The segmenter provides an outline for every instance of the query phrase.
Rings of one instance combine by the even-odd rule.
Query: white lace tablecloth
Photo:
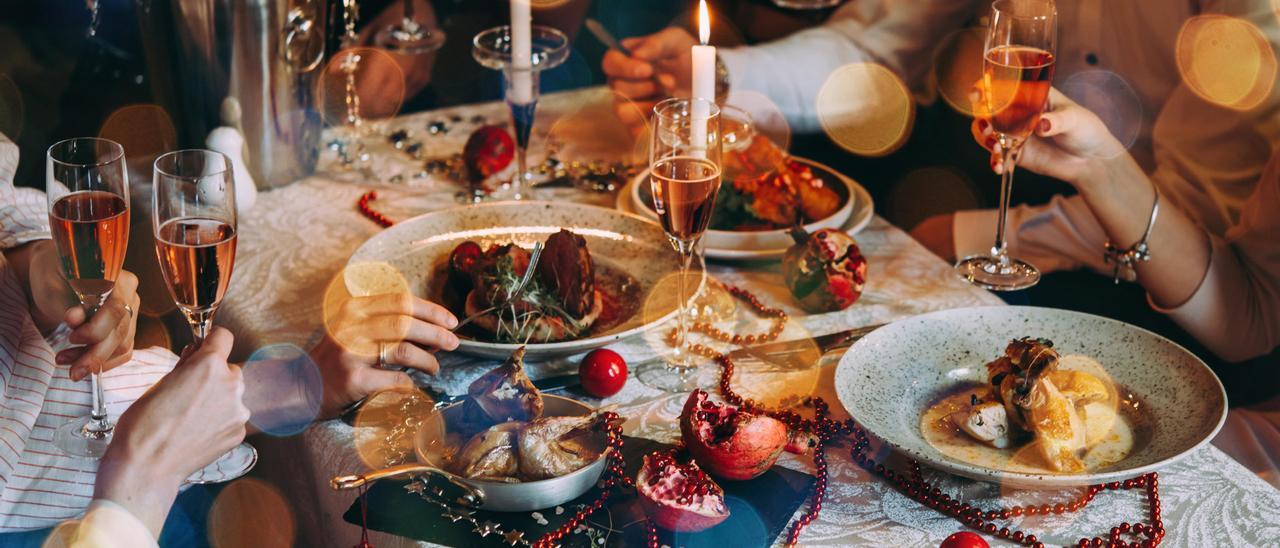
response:
[[[324,173],[260,195],[256,207],[241,219],[236,271],[218,322],[236,332],[238,357],[270,343],[292,343],[305,348],[319,336],[321,295],[350,254],[380,228],[357,213],[355,202],[366,189],[377,188],[382,196],[374,205],[395,218],[456,206],[454,185],[429,178],[414,179],[421,165],[380,141],[370,146],[373,172],[385,180],[400,172],[408,183],[371,185],[351,172]],[[856,237],[870,263],[869,281],[861,301],[844,312],[808,316],[791,306],[776,265],[710,265],[716,278],[751,289],[769,305],[782,306],[810,333],[818,335],[947,308],[1001,303],[996,297],[959,281],[948,265],[922,248],[903,232],[878,218]],[[1280,493],[1214,447],[1205,447],[1160,473],[1168,546],[1280,546]],[[317,424],[299,436],[256,441],[264,452],[262,468],[292,501],[301,545],[352,546],[359,538],[359,528],[344,522],[341,517],[355,496],[350,492],[335,493],[327,487],[331,476],[367,469],[353,450],[354,429],[337,421]],[[852,464],[847,448],[830,450],[831,487],[820,517],[800,537],[803,545],[935,546],[962,526],[955,521],[906,498]],[[616,159],[633,153],[636,143],[613,121],[607,90],[594,89],[545,97],[540,107],[534,141],[540,144],[550,132],[565,142],[562,159]],[[1103,535],[1120,521],[1144,522],[1145,508],[1137,491],[1102,493],[1086,510],[1070,516],[1024,517],[1013,526],[1037,532],[1047,544],[1072,544],[1082,536]],[[501,124],[506,115],[502,104],[487,104],[403,117],[391,121],[383,131],[405,126],[421,139],[428,158],[458,152],[479,117]],[[672,442],[679,435],[675,421],[685,395],[662,393],[633,380],[605,404],[617,404],[628,434]],[[983,508],[1028,502],[1044,495],[1008,494],[1002,500],[996,486],[932,474],[946,491],[974,500]],[[454,395],[494,363],[457,356],[442,356],[443,373],[427,382]],[[790,377],[758,375],[751,382],[754,394],[793,391],[798,384]],[[829,382],[837,356],[829,355],[809,382],[832,403],[837,402]],[[535,197],[612,203],[612,195],[558,189]],[[633,339],[612,347],[634,364],[654,355],[645,342]],[[531,365],[534,378],[573,371],[576,360]],[[382,548],[417,544],[408,540],[375,533],[373,543]],[[810,472],[811,462],[787,455],[781,464]],[[428,135],[426,125],[436,120],[451,127],[445,134]],[[321,165],[332,165],[332,153],[326,153]]]

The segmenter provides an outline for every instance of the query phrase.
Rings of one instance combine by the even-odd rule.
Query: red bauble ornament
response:
[[[796,243],[786,252],[782,265],[785,282],[792,295],[803,309],[812,313],[830,312],[844,309],[852,305],[860,296],[865,285],[868,266],[853,237],[843,231],[835,229],[822,229],[810,234],[796,227],[791,234]]]
[[[941,544],[939,548],[989,548],[989,544],[979,535],[975,533],[966,531],[962,531],[953,534],[946,538]]]
[[[463,160],[469,175],[473,182],[479,182],[503,170],[510,164],[514,156],[515,146],[514,142],[503,126],[489,125],[478,128],[472,133],[465,144],[463,152]]]
[[[611,350],[602,348],[591,351],[582,360],[579,370],[580,380],[583,387],[591,395],[602,398],[611,396],[619,392],[625,385],[628,374],[626,362],[620,355]]]

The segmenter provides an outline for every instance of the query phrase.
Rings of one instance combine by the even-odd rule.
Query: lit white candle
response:
[[[532,77],[531,14],[530,0],[511,0],[510,4],[511,24],[511,49],[512,55],[510,76],[512,90],[510,99],[516,104],[527,104],[533,100]]]
[[[715,66],[716,50],[714,46],[707,45],[710,37],[710,18],[706,0],[700,0],[698,21],[700,44],[692,46],[692,89],[691,98],[696,99],[704,99],[709,102],[715,102]],[[695,122],[691,128],[694,148],[700,156],[707,143],[707,129],[706,122],[697,122],[697,120],[705,120],[709,115],[709,103],[693,101],[691,113]]]

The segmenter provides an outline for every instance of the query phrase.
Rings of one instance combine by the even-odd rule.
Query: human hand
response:
[[[460,340],[450,331],[458,322],[457,318],[442,306],[406,293],[351,298],[336,306],[326,319],[327,335],[310,353],[323,378],[324,393],[319,415],[322,419],[335,417],[348,405],[378,391],[399,386],[413,386],[407,373],[379,368],[379,352],[385,352],[385,365],[407,367],[433,374],[438,372],[439,364],[432,353],[437,350],[452,350],[457,348]]]
[[[137,320],[136,313],[141,303],[137,293],[138,279],[132,272],[121,270],[109,297],[93,316],[87,318],[86,309],[80,304],[65,310],[64,321],[73,330],[68,341],[79,346],[63,350],[54,357],[57,364],[70,364],[70,378],[77,381],[82,380],[91,372],[104,372],[127,362],[131,359],[134,346]]]
[[[222,328],[214,328],[200,347],[187,349],[172,371],[129,407],[118,421],[112,442],[101,460],[95,487],[95,498],[110,500],[128,509],[157,534],[179,487],[185,479],[239,444],[245,437],[249,411],[242,401],[244,386],[240,367],[226,361],[234,343],[230,332]]]
[[[622,122],[633,129],[642,127],[653,106],[659,101],[674,94],[689,92],[691,84],[691,47],[698,42],[687,30],[677,27],[669,27],[649,36],[622,39],[622,45],[632,52],[632,57],[617,50],[608,50],[603,59],[602,68],[608,80],[610,88],[624,100],[615,101],[615,111]]]
[[[1065,181],[1083,191],[1105,178],[1102,174],[1108,161],[1127,156],[1124,146],[1112,136],[1105,124],[1089,110],[1075,103],[1054,88],[1050,93],[1049,107],[1037,123],[1033,136],[1027,139],[1016,159],[1017,166]],[[1002,173],[1005,167],[1001,161],[1001,147],[989,122],[982,118],[976,118],[970,128],[976,140],[992,153],[990,164],[995,173]]]

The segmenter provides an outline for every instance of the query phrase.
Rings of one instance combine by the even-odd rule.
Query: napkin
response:
[[[782,534],[796,511],[807,499],[814,479],[811,475],[775,466],[758,478],[743,482],[721,481],[731,516],[717,527],[698,533],[673,535],[660,530],[660,543],[688,547],[769,546]],[[381,481],[370,488],[367,494],[368,529],[450,546],[508,546],[501,535],[491,534],[483,538],[473,531],[474,525],[467,521],[454,522],[442,516],[443,511],[439,506],[405,490],[406,481]],[[605,546],[645,546],[644,517],[633,490],[626,488],[615,489],[606,508],[589,517],[589,523],[606,539]],[[599,489],[593,489],[578,499],[562,505],[564,512],[557,515],[554,508],[538,512],[548,523],[540,525],[531,512],[505,513],[477,511],[474,516],[478,522],[492,521],[500,524],[505,532],[514,529],[524,531],[526,540],[533,541],[567,521],[580,505],[589,504],[599,497]],[[624,437],[624,454],[628,474],[634,478],[644,455],[670,448],[670,445],[640,438]],[[346,521],[357,525],[361,524],[361,509],[358,497],[343,517]],[[565,546],[589,546],[593,541],[586,534],[565,537]]]

